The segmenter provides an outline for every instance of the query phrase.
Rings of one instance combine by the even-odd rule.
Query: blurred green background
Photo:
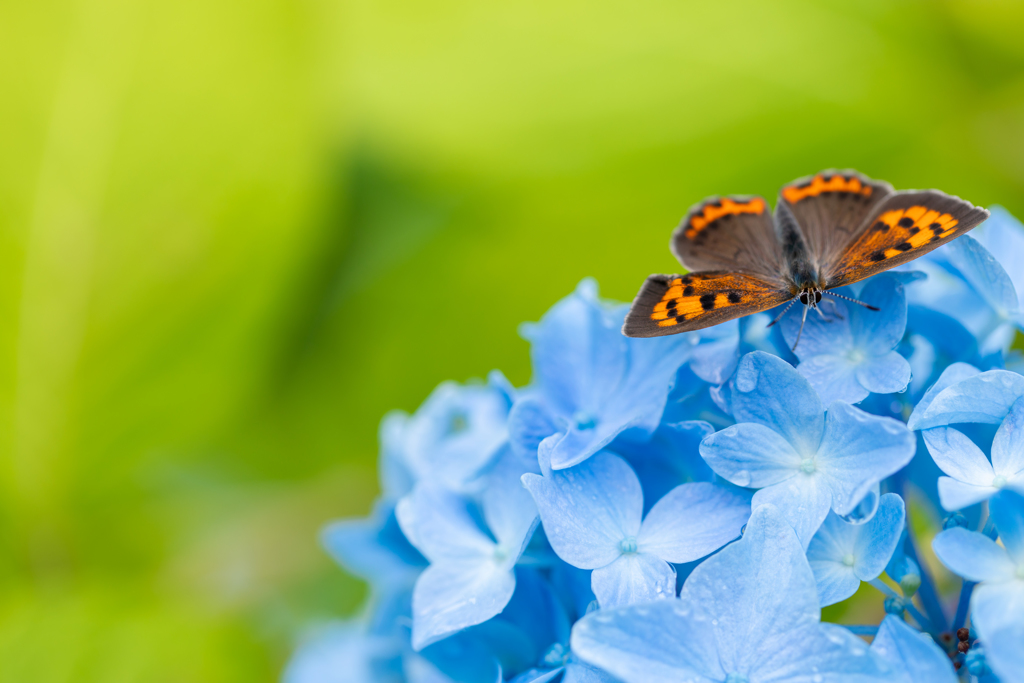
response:
[[[375,493],[376,423],[389,408],[413,409],[444,378],[466,379],[500,367],[518,385],[529,380],[527,345],[515,334],[587,275],[597,276],[606,295],[629,300],[647,273],[676,269],[666,246],[670,232],[689,205],[711,193],[774,193],[785,181],[828,167],[853,167],[903,188],[934,186],[984,205],[997,202],[1024,214],[1024,4],[1009,1],[541,2],[254,0],[1,0],[0,22],[0,680],[9,681],[259,682],[275,680],[303,624],[356,610],[365,589],[327,561],[315,533],[326,519],[365,513]]]

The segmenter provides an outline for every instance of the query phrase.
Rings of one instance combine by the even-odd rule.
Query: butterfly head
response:
[[[816,287],[808,286],[801,290],[798,296],[800,302],[806,306],[813,308],[817,308],[817,305],[821,302],[823,290]]]

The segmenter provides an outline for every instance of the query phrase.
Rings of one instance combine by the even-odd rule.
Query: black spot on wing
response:
[[[700,303],[702,307],[705,311],[713,310],[715,303],[715,294],[705,294],[700,297]]]

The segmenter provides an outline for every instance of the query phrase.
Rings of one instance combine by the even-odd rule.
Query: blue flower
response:
[[[992,443],[991,462],[973,441],[958,430],[945,427],[931,428],[922,433],[932,458],[946,476],[938,478],[938,490],[942,506],[949,511],[959,510],[989,498],[1003,488],[1008,488],[1024,494],[1024,399],[1018,399],[1013,405],[997,431]]]
[[[871,650],[891,665],[901,676],[903,683],[917,683],[924,681],[931,683],[957,683],[958,678],[948,656],[930,637],[910,627],[898,616],[890,615],[884,618],[871,644]]]
[[[863,524],[849,524],[831,512],[811,541],[808,548],[807,557],[815,577],[820,603],[822,607],[847,599],[859,589],[861,582],[875,579],[882,573],[893,554],[900,539],[904,527],[905,513],[903,501],[897,494],[889,493],[881,497],[877,512],[871,520]]]
[[[738,424],[706,437],[701,446],[701,454],[715,472],[736,485],[761,489],[753,496],[753,508],[768,503],[776,505],[793,526],[805,547],[832,508],[839,515],[850,514],[879,481],[901,469],[914,456],[916,440],[903,424],[893,419],[870,415],[839,401],[830,405],[826,415],[817,394],[804,377],[779,358],[760,352],[745,355],[739,366],[732,395],[733,414]]]
[[[609,307],[598,300],[596,283],[584,279],[574,293],[554,306],[538,324],[523,326],[523,335],[530,341],[534,373],[533,385],[514,405],[509,425],[514,446],[522,452],[536,454],[539,447],[544,450],[554,469],[566,468],[586,460],[627,429],[649,434],[657,428],[678,368],[685,362],[696,338],[689,334],[650,339],[625,338],[620,331],[627,307]]]
[[[726,382],[732,375],[742,355],[755,350],[761,350],[787,358],[792,357],[788,350],[792,344],[787,345],[778,327],[768,327],[773,317],[768,313],[759,313],[698,331],[700,342],[692,351],[689,362],[689,368],[698,377],[708,383],[716,385]]]
[[[553,470],[542,460],[542,476],[527,473],[522,480],[536,502],[548,540],[559,557],[576,567],[594,570],[591,578],[593,591],[603,608],[675,596],[675,571],[669,563],[685,563],[704,557],[736,537],[749,516],[749,504],[746,497],[729,489],[705,482],[679,485],[660,499],[643,519],[643,492],[638,478],[626,462],[612,453],[601,452],[578,466],[565,470]]]
[[[402,683],[405,679],[403,675],[401,642],[393,638],[367,634],[358,623],[337,623],[325,627],[304,642],[294,654],[282,676],[283,683]]]
[[[874,311],[836,299],[826,298],[819,309],[823,314],[809,316],[794,351],[800,360],[797,369],[817,391],[824,404],[835,402],[858,403],[872,393],[886,394],[902,391],[911,380],[911,366],[895,349],[903,337],[907,319],[907,309],[903,286],[897,277],[887,274],[871,279],[859,294],[849,287],[836,290],[838,294],[861,300],[881,309]],[[783,334],[791,345],[796,343],[801,325],[801,314],[792,311],[781,322]]]
[[[1002,543],[1002,547],[986,535],[959,527],[943,531],[936,536],[932,544],[935,554],[944,565],[967,581],[981,582],[974,588],[971,600],[971,622],[985,644],[987,662],[1004,683],[1024,681],[1024,603],[1024,498],[1013,492],[1003,491],[992,497],[989,503],[991,516]]]
[[[430,566],[417,578],[413,595],[413,647],[418,650],[464,628],[486,621],[500,612],[512,596],[516,583],[513,568],[529,540],[537,520],[536,509],[530,496],[517,482],[522,470],[515,455],[508,448],[482,495],[482,516],[487,528],[481,526],[476,505],[468,499],[429,483],[420,483],[397,506],[396,513],[401,529],[412,544],[430,561]]]
[[[726,681],[730,683],[759,683],[763,681],[808,681],[853,682],[894,680],[891,670],[865,643],[840,627],[821,624],[814,577],[804,555],[802,544],[782,515],[772,505],[755,509],[742,539],[703,562],[689,576],[678,599],[591,613],[573,627],[572,650],[583,660],[600,667],[626,683],[650,683],[688,681]]]
[[[479,476],[493,461],[508,439],[507,420],[513,397],[510,386],[500,372],[491,372],[488,385],[472,384],[462,385],[452,382],[442,382],[412,416],[396,411],[386,416],[381,427],[382,458],[381,463],[385,494],[397,498],[405,494],[419,481],[431,482],[452,491],[464,491],[479,483]]]

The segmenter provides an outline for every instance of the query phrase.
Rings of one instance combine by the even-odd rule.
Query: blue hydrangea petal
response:
[[[1024,497],[1014,491],[1001,491],[991,499],[989,506],[991,517],[999,534],[999,538],[1009,555],[1016,564],[1024,566]]]
[[[1006,551],[985,535],[962,528],[952,528],[938,533],[932,543],[932,547],[939,560],[954,573],[970,581],[1003,581],[1013,578],[1015,568]]]
[[[666,562],[654,555],[642,552],[624,553],[610,564],[594,570],[591,576],[591,585],[598,602],[603,609],[648,602],[661,599],[675,598],[676,577],[674,568]]]
[[[976,486],[985,487],[991,486],[994,475],[992,465],[981,450],[963,433],[955,429],[944,427],[927,429],[921,433],[934,461],[943,472],[956,480]]]
[[[993,441],[991,462],[994,473],[1006,477],[1011,477],[1024,470],[1024,400],[1018,400],[1013,405],[997,432]]]
[[[1000,206],[989,207],[991,216],[971,234],[990,254],[998,255],[998,259],[1019,296],[1024,290],[1024,228],[1018,220],[1004,208]]]
[[[971,616],[972,628],[977,629],[986,647],[990,636],[1008,630],[1019,630],[1024,623],[1021,617],[1024,612],[1024,580],[1018,580],[984,583],[975,587],[971,601]],[[1016,649],[1021,649],[1018,642]]]
[[[875,515],[878,509],[881,493],[880,484],[875,484],[860,501],[849,513],[838,516],[844,521],[850,524],[859,525],[869,522]]]
[[[912,375],[910,364],[898,353],[890,350],[888,353],[866,360],[857,367],[856,377],[861,386],[873,393],[894,393],[903,391],[911,381]]]
[[[611,445],[610,449],[626,458],[641,481],[645,495],[645,514],[652,505],[677,485],[686,482],[711,481],[716,475],[700,455],[699,448],[703,438],[715,431],[708,422],[695,420],[663,424],[647,439],[635,440],[624,435]]]
[[[989,635],[985,636],[984,647],[986,655],[986,662],[998,677],[998,681],[992,681],[996,677],[989,675],[983,683],[1022,683],[1024,679],[1024,647],[1020,647],[1024,640],[1024,624],[1016,623],[996,630]]]
[[[564,666],[549,670],[537,669],[530,669],[518,675],[512,679],[511,683],[552,683],[560,679],[565,671]]]
[[[998,424],[1004,419],[1012,405],[1024,395],[1024,376],[1005,370],[989,370],[952,384],[937,394],[922,412],[920,407],[914,411],[908,422],[909,428],[917,430],[957,423],[973,422],[987,424]]]
[[[722,337],[705,341],[694,347],[689,357],[689,366],[692,372],[705,382],[717,385],[726,382],[734,371],[739,360],[739,346],[740,342],[738,321],[731,321],[710,329],[728,328],[726,332]]]
[[[742,540],[730,545],[698,566],[684,584],[680,598],[682,603],[692,608],[697,629],[706,629],[717,646],[719,663],[725,672],[746,673],[756,671],[766,678],[774,668],[764,661],[780,650],[784,659],[802,652],[807,625],[816,625],[820,613],[813,575],[805,558],[803,546],[779,510],[771,506],[763,506],[754,510]]]
[[[889,615],[884,618],[871,645],[871,650],[889,663],[902,677],[902,683],[916,683],[921,680],[931,683],[955,683],[959,680],[948,656],[929,636],[918,631],[908,625],[899,616]]]
[[[656,503],[643,522],[637,540],[638,552],[651,554],[673,563],[691,562],[707,555],[739,536],[740,530],[750,517],[750,499],[735,490],[705,482],[684,484],[676,487]]]
[[[871,415],[846,404],[837,402],[830,405],[825,423],[825,431],[816,460],[817,467],[826,478],[832,493],[832,507],[840,516],[851,512],[876,483],[901,469],[912,459],[916,449],[916,438],[903,423],[890,418]]]
[[[760,669],[771,671],[756,677],[757,683],[789,683],[797,681],[811,683],[819,680],[840,683],[892,682],[895,675],[885,661],[870,651],[866,643],[843,627],[827,623],[823,623],[814,627],[805,627],[793,633],[781,643],[760,665]]]
[[[923,394],[908,421],[908,426],[912,429],[917,429],[916,422],[924,413],[939,394],[947,388],[968,378],[980,374],[981,370],[968,363],[960,362],[954,362],[945,368],[932,386]]]
[[[874,311],[857,306],[850,312],[852,333],[857,347],[872,355],[880,355],[893,350],[903,337],[907,322],[907,304],[903,286],[899,279],[888,273],[869,279],[857,298],[882,310]]]
[[[539,396],[533,395],[526,395],[518,399],[510,411],[508,419],[509,440],[512,446],[520,455],[527,456],[532,455],[536,457],[540,443],[552,435],[564,429],[564,421],[558,419],[551,414]]]
[[[709,466],[719,475],[739,486],[760,488],[784,482],[797,472],[802,461],[801,455],[796,452],[790,442],[769,427],[754,423],[741,423],[709,435],[701,442],[700,453]]]
[[[581,429],[574,425],[570,425],[563,438],[554,443],[548,454],[553,469],[565,469],[583,462],[607,446],[622,432],[641,423],[643,416],[636,412],[614,414],[612,419],[599,419],[594,426]]]
[[[401,643],[396,639],[365,634],[357,624],[336,624],[328,627],[301,645],[292,657],[282,675],[282,683],[403,683],[401,652]]]
[[[404,438],[406,461],[412,473],[421,481],[432,481],[452,490],[463,490],[497,455],[501,447],[507,440],[508,397],[501,391],[491,386],[479,385],[460,385],[454,382],[444,382],[436,388],[406,424]]]
[[[412,642],[414,649],[419,650],[465,628],[485,622],[501,612],[512,596],[516,584],[514,575],[504,563],[500,564],[488,557],[473,561],[433,564],[424,571],[417,581],[413,595],[413,623]]]
[[[626,367],[627,340],[609,318],[597,297],[597,285],[592,279],[584,279],[578,286],[575,292],[554,305],[542,318],[539,324],[522,325],[521,333],[531,344],[531,358],[536,382],[543,388],[545,395],[556,409],[567,415],[577,410],[592,409],[614,392]]]
[[[538,514],[536,505],[531,495],[522,484],[521,477],[526,469],[522,460],[507,446],[487,478],[487,485],[483,492],[482,501],[483,515],[489,529],[503,550],[516,558],[520,556],[538,521]]]
[[[410,416],[403,411],[393,410],[386,414],[380,424],[378,432],[380,451],[378,462],[378,471],[383,497],[392,501],[396,501],[411,491],[417,479],[406,462],[405,443],[406,432]]]
[[[799,365],[797,370],[817,392],[823,402],[843,401],[849,403],[858,403],[868,396],[870,392],[861,382],[858,376],[859,365],[846,357],[826,353],[810,357]]]
[[[423,649],[419,658],[406,658],[407,683],[500,683],[503,677],[499,660],[490,650],[486,641],[478,637],[478,630],[472,629],[452,635]]]
[[[823,407],[817,394],[808,382],[790,365],[778,357],[760,351],[756,351],[743,356],[737,369],[731,407],[733,416],[737,422],[752,422],[766,426],[782,434],[799,454],[809,454],[817,451],[824,428]]]
[[[381,499],[376,502],[372,513],[368,519],[342,520],[329,525],[321,531],[321,542],[330,555],[351,573],[373,584],[402,583],[411,583],[427,563],[425,559],[408,541],[398,526],[392,502]]]
[[[495,544],[480,527],[473,516],[470,505],[465,499],[453,493],[428,484],[418,484],[412,493],[402,499],[396,507],[396,516],[403,532],[412,544],[431,562],[492,556]]]
[[[946,246],[945,255],[949,262],[985,301],[999,317],[1005,318],[1018,311],[1018,297],[1012,281],[1002,266],[991,253],[970,235],[965,235]]]
[[[1000,489],[990,486],[977,486],[966,483],[944,476],[937,479],[937,488],[940,502],[943,508],[948,511],[955,511],[962,510],[988,499]]]
[[[853,595],[858,589],[861,581],[855,574],[854,567],[843,561],[847,556],[855,557],[856,531],[852,529],[853,525],[846,524],[834,513],[830,512],[808,545],[807,557],[816,582],[819,600],[822,607],[842,601]]]
[[[861,581],[855,574],[852,567],[848,567],[840,563],[830,561],[826,562],[819,562],[811,561],[810,564],[816,580],[820,605],[824,607],[844,601],[855,594],[860,587]]]
[[[643,493],[635,473],[623,459],[604,451],[575,467],[565,470],[555,470],[544,476],[529,474],[523,475],[522,482],[534,498],[549,542],[560,558],[577,567],[589,570],[604,566],[614,561],[621,554],[620,542],[639,533],[643,503]]]
[[[681,681],[724,681],[726,674],[720,666],[714,633],[704,623],[696,621],[692,606],[675,600],[664,600],[650,604],[593,612],[577,622],[572,629],[571,645],[573,653],[582,660],[600,668],[625,683],[677,683]],[[703,609],[700,615],[706,620],[707,610]]]
[[[832,504],[832,494],[824,478],[819,474],[808,475],[800,473],[786,481],[761,489],[754,494],[752,501],[752,507],[755,511],[760,507],[767,505],[775,506],[796,533],[803,548],[807,547],[810,541],[826,517]]]
[[[896,549],[905,526],[906,513],[904,502],[898,494],[888,493],[881,497],[877,513],[868,523],[859,526],[854,550],[856,575],[863,581],[870,581],[881,575]]]
[[[599,669],[590,666],[585,663],[577,661],[571,661],[566,667],[562,683],[618,683],[612,677]]]

